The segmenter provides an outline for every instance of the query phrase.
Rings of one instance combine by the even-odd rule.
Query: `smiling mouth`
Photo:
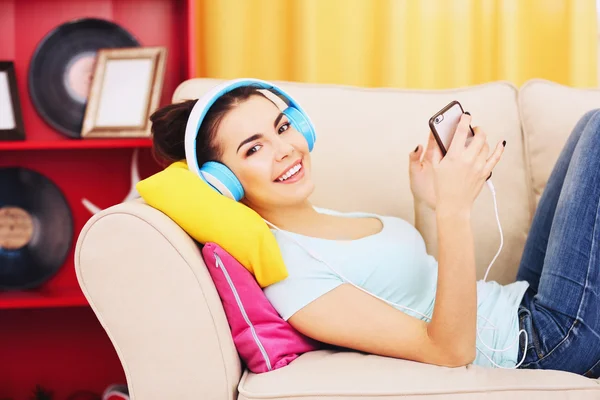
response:
[[[302,172],[303,168],[303,165],[301,160],[300,162],[292,167],[273,182],[285,182],[296,177]]]

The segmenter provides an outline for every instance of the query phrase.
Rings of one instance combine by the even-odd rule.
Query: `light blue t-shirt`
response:
[[[427,254],[424,239],[414,226],[399,218],[365,213],[344,213],[318,208],[319,212],[349,217],[376,217],[383,223],[383,228],[379,233],[356,240],[339,241],[310,237],[289,232],[284,233],[272,229],[280,248],[289,276],[284,280],[264,288],[265,295],[285,321],[299,310],[314,300],[345,282],[325,264],[315,259],[294,241],[299,242],[318,258],[324,260],[345,278],[366,290],[388,301],[408,307],[430,317],[433,313],[436,292],[438,264],[434,257]],[[477,301],[479,337],[492,349],[504,349],[515,343],[510,350],[503,352],[492,352],[477,339],[478,350],[474,364],[494,367],[482,353],[486,354],[496,363],[504,367],[514,367],[518,361],[518,306],[529,284],[524,281],[518,281],[504,286],[492,281],[485,282],[477,281]],[[423,316],[400,307],[396,308],[414,317],[426,320]],[[497,330],[481,328],[496,326]],[[488,319],[491,324],[484,320],[482,316]]]

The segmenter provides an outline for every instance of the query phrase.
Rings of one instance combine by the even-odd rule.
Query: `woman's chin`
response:
[[[273,197],[280,199],[279,204],[284,205],[288,205],[301,204],[307,201],[307,200],[313,192],[315,187],[314,183],[308,178],[304,178],[303,180],[290,184],[281,184],[275,183],[275,187],[276,195]]]

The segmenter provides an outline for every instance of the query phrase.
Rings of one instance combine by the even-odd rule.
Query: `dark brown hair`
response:
[[[188,119],[197,100],[195,99],[167,105],[157,110],[149,117],[152,123],[153,147],[154,156],[158,162],[164,165],[185,159],[185,132]],[[210,108],[203,120],[196,139],[197,161],[200,166],[207,161],[219,161],[222,151],[215,142],[215,135],[219,125],[224,116],[237,105],[255,95],[264,96],[256,86],[249,85],[237,88],[219,97]]]

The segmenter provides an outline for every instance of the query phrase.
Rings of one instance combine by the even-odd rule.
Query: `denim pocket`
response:
[[[523,350],[525,345],[525,339],[524,335],[521,335],[520,342],[520,357],[522,357],[522,350],[527,354],[521,367],[527,367],[528,364],[536,363],[539,359],[543,357],[543,353],[540,347],[539,340],[532,323],[532,318],[531,311],[521,304],[518,311],[519,323],[519,328],[525,330],[527,339],[527,348]]]

